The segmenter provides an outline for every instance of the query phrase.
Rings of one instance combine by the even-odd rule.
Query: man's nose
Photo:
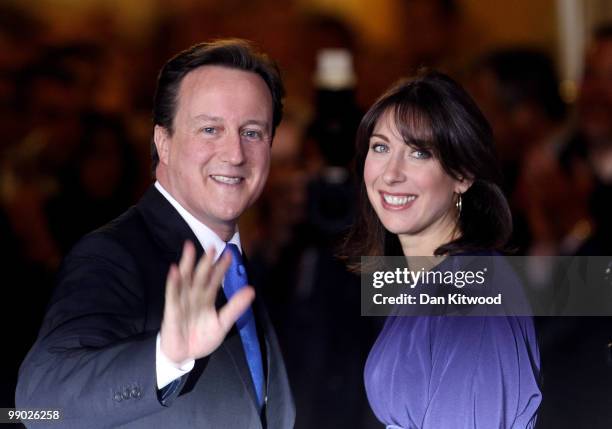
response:
[[[222,152],[222,160],[229,163],[233,165],[240,165],[244,163],[246,158],[245,157],[244,148],[242,142],[242,138],[239,132],[234,133],[229,133],[226,137],[223,143]]]

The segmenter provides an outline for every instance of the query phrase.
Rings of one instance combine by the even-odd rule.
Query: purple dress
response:
[[[461,429],[482,428],[521,429],[534,427],[541,396],[539,385],[539,372],[540,360],[532,317],[468,317],[434,316],[409,317],[389,316],[382,331],[370,352],[365,368],[365,385],[370,404],[377,418],[389,427],[408,429]]]

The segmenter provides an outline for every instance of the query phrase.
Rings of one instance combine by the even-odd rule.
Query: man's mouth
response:
[[[245,179],[242,177],[236,176],[214,175],[209,176],[216,182],[228,185],[236,185],[242,182]]]

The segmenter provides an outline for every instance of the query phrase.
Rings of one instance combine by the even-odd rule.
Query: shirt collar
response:
[[[191,229],[198,240],[203,249],[207,250],[214,247],[216,253],[215,260],[217,260],[225,248],[226,244],[218,235],[184,208],[180,203],[173,198],[167,190],[157,181],[156,181],[154,185],[157,189],[177,211]],[[236,228],[236,231],[229,241],[237,246],[242,254],[242,250],[238,228]]]

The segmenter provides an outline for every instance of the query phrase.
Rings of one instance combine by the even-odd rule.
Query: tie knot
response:
[[[239,249],[237,245],[233,243],[226,243],[225,250],[223,251],[227,252],[227,251],[231,252],[233,257],[235,258],[237,257],[241,258],[240,250]]]
[[[239,277],[245,276],[246,272],[244,266],[243,259],[239,249],[237,245],[232,243],[227,243],[224,252],[230,252],[232,255],[232,259],[229,270],[237,273]]]

